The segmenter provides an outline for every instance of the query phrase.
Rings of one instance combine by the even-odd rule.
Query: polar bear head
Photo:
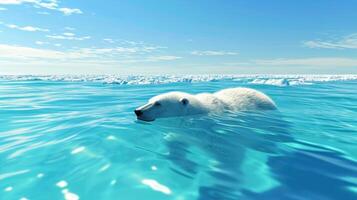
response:
[[[170,92],[168,93],[162,94],[154,97],[150,99],[148,103],[138,108],[134,111],[137,117],[137,119],[145,121],[152,121],[158,118],[176,117],[180,116],[184,116],[193,114],[197,114],[199,109],[196,109],[197,105],[197,100],[195,100],[194,96],[186,93],[178,92]]]

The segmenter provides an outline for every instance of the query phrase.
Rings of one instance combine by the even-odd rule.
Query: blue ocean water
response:
[[[297,199],[337,199],[357,199],[357,76],[167,76],[157,77],[73,76],[0,76],[0,200],[53,200],[57,199],[74,200],[123,199],[174,200]],[[174,90],[196,93],[203,92],[213,92],[224,88],[241,86],[257,89],[269,95],[277,103],[278,111],[247,113],[225,113],[219,116],[198,116],[157,120],[149,123],[137,121],[133,112],[135,108],[143,104],[152,96]]]

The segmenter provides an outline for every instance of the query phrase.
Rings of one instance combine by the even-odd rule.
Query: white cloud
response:
[[[80,9],[76,8],[70,8],[60,7],[59,5],[59,1],[57,0],[0,0],[0,5],[14,5],[27,4],[31,4],[35,7],[39,8],[43,8],[51,10],[56,10],[61,12],[65,15],[77,14],[81,14],[83,13]]]
[[[192,55],[203,56],[217,56],[238,55],[238,52],[234,52],[222,51],[192,51],[191,53]]]
[[[79,51],[87,55],[99,55],[112,56],[120,54],[124,55],[125,54],[130,54],[139,53],[143,51],[143,50],[138,48],[124,47],[116,47],[112,48],[83,48],[79,49]]]
[[[143,41],[134,41],[119,39],[113,40],[115,39],[108,38],[103,39],[103,41],[110,43],[117,44],[115,45],[130,47],[134,49],[140,49],[140,51],[145,52],[151,52],[163,49],[165,49],[168,47],[160,46],[156,46],[142,42]]]
[[[116,42],[112,39],[110,38],[106,38],[102,40],[109,43],[114,43]]]
[[[61,52],[50,50],[41,49],[35,48],[18,46],[2,44],[0,44],[0,58],[9,59],[32,59],[36,58],[45,59],[56,59],[63,58],[66,54]]]
[[[16,4],[20,4],[24,2],[23,0],[0,0],[0,4],[11,5]]]
[[[61,35],[47,35],[46,37],[53,39],[62,40],[76,40],[78,41],[87,40],[91,38],[90,36],[84,36],[78,37],[74,35],[76,34],[72,33],[66,32]]]
[[[34,32],[38,31],[43,32],[50,32],[48,31],[50,30],[41,28],[30,26],[24,26],[22,27],[17,25],[11,24],[6,24],[5,26],[9,27],[8,28],[20,30],[25,31]]]
[[[134,46],[138,45],[142,45],[145,43],[140,41],[139,42],[127,40],[121,40],[120,43],[125,44],[131,45]]]
[[[54,10],[57,9],[58,5],[58,1],[56,0],[42,1],[44,0],[25,0],[29,3],[33,3],[37,6],[45,8]]]
[[[84,13],[79,9],[75,8],[74,9],[70,8],[59,8],[58,10],[62,12],[63,12],[63,14],[67,15],[76,14],[80,14]]]
[[[153,62],[160,61],[170,61],[180,59],[183,57],[174,56],[167,55],[163,56],[155,56],[149,57],[145,60]]]
[[[138,67],[140,65],[144,66],[155,65],[155,67],[182,58],[174,55],[166,55],[160,50],[165,47],[146,44],[142,42],[119,42],[122,40],[114,40],[117,42],[110,47],[103,48],[99,47],[79,48],[81,47],[61,48],[61,44],[55,40],[50,42],[43,40],[38,40],[34,46],[27,46],[7,44],[0,44],[0,68],[2,73],[16,74],[17,73],[71,73],[77,69],[82,68],[81,73],[92,72],[96,71],[98,73],[103,72],[103,68],[111,68],[116,69],[120,66],[126,66],[124,67],[134,66]],[[69,39],[78,38],[78,36],[72,36],[71,31],[70,31],[57,35],[53,35],[63,39],[64,38]]]
[[[34,42],[38,45],[42,45],[46,44],[46,42],[38,41]]]
[[[303,42],[303,45],[310,48],[316,48],[335,49],[357,49],[357,33],[353,34],[351,34],[343,37],[341,38],[331,40],[323,41],[322,40],[308,41]]]
[[[104,58],[103,55],[107,54],[113,51],[113,49],[94,49],[86,48],[74,49],[66,51],[62,51],[47,49],[29,47],[3,44],[0,44],[0,58],[7,59],[14,59],[17,61],[20,59],[30,60],[34,60],[38,59],[43,60],[78,60],[90,58]]]
[[[71,36],[69,37],[74,36],[75,36],[75,34],[70,32],[66,32],[62,34],[65,36]]]
[[[60,60],[73,61],[81,61],[85,62],[89,59],[93,59],[99,62],[112,62],[114,61],[118,63],[133,62],[150,62],[167,61],[179,59],[182,57],[164,55],[166,56],[155,56],[143,58],[142,53],[147,53],[145,48],[133,47],[126,47],[104,48],[80,48],[63,51],[54,50],[21,46],[2,44],[0,44],[0,60],[12,60],[18,62],[22,59],[29,60],[36,60],[40,61],[53,60],[62,61]],[[38,41],[40,45],[45,43]]]
[[[302,58],[290,59],[286,58],[276,59],[258,60],[254,61],[254,65],[275,66],[295,66],[300,67],[298,66],[317,67],[356,67],[357,65],[357,59],[355,58],[333,57],[315,57],[311,58]]]
[[[0,11],[6,11],[8,9],[6,8],[0,7]]]
[[[74,31],[76,29],[72,27],[66,27],[63,29],[70,31]]]

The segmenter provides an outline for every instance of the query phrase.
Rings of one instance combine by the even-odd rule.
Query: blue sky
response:
[[[340,74],[357,73],[357,1],[351,0],[272,0],[268,1],[254,0],[121,0],[93,1],[81,0],[0,0],[0,74],[173,74],[292,74],[301,73]]]

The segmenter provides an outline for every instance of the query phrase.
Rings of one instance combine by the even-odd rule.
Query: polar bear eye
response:
[[[187,105],[189,102],[189,100],[185,98],[183,98],[180,100],[183,105]]]
[[[161,106],[161,103],[160,102],[156,102],[155,101],[154,106]]]

